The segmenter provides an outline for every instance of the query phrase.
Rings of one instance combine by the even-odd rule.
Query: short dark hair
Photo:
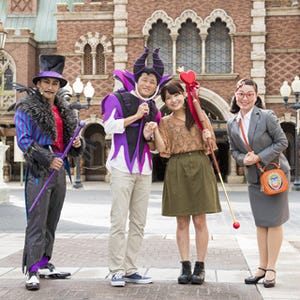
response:
[[[256,93],[257,94],[258,92],[258,88],[256,83],[254,80],[245,78],[247,79],[242,79],[237,82],[236,87],[236,91],[241,87],[244,85],[248,85],[253,86]],[[230,112],[235,114],[239,112],[240,108],[237,104],[236,97],[237,96],[234,96],[231,101],[230,110]],[[266,108],[265,107],[263,102],[261,98],[257,95],[257,101],[256,99],[255,106],[256,106],[262,109]]]

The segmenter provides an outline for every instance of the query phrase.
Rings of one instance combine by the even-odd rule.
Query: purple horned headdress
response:
[[[158,54],[159,48],[154,49],[152,56],[153,58],[153,66],[151,67],[146,66],[145,63],[149,53],[149,48],[145,47],[144,52],[136,61],[133,68],[133,74],[125,70],[115,70],[114,73],[115,77],[122,82],[124,87],[121,91],[123,90],[130,91],[135,89],[135,85],[142,73],[153,74],[156,76],[158,84],[158,89],[160,89],[167,81],[171,75],[170,74],[163,76],[164,70],[164,65]]]
[[[145,65],[145,62],[149,53],[149,48],[145,47],[144,53],[137,59],[135,63],[133,68],[135,80],[137,82],[142,73],[154,74],[157,78],[157,82],[160,83],[162,77],[164,72],[164,65],[158,54],[160,48],[156,48],[153,53],[153,66],[149,67]]]

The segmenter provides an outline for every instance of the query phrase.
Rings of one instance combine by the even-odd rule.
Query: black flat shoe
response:
[[[269,271],[274,273],[274,278],[270,280],[266,280],[266,278],[263,282],[263,286],[266,288],[270,288],[274,287],[276,283],[275,278],[276,271],[272,269],[266,269],[266,271]]]
[[[246,277],[244,281],[245,283],[246,284],[257,284],[259,280],[260,280],[265,277],[266,270],[262,268],[258,267],[258,269],[264,271],[265,273],[263,275],[259,276],[251,276],[247,278]]]

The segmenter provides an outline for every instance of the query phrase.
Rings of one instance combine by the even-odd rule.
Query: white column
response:
[[[265,82],[266,72],[265,68],[266,52],[265,48],[266,40],[266,15],[265,0],[253,0],[253,7],[251,13],[253,20],[251,27],[251,42],[252,46],[251,57],[252,63],[251,76],[258,86],[258,90],[261,97],[264,101],[265,91],[266,93]]]
[[[4,183],[3,179],[3,175],[4,157],[5,153],[9,147],[2,142],[0,142],[0,203],[8,201],[9,198],[8,189],[7,185]]]
[[[127,0],[114,0],[114,16],[113,14],[114,22],[113,36],[114,52],[114,70],[120,69],[122,70],[126,68],[126,64],[128,59],[127,49],[128,41],[128,32],[127,21],[128,17],[127,8]],[[118,80],[115,80],[115,89],[119,88],[121,84],[120,84]]]
[[[232,158],[230,154],[229,155],[228,159],[229,161],[229,167],[230,165],[229,173],[227,177],[227,180],[228,184],[237,184],[244,183],[244,176],[241,176],[237,175],[236,168],[236,161]]]

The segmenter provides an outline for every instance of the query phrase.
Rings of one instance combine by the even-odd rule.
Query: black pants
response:
[[[40,199],[31,212],[29,210],[48,177],[42,178],[36,178],[29,173],[27,177],[25,190],[26,208],[28,214],[24,248],[23,253],[23,271],[27,272],[31,266],[38,262],[44,256],[51,258],[52,255],[56,229],[60,216],[64,201],[66,192],[66,184],[65,169],[63,168],[56,172]]]

